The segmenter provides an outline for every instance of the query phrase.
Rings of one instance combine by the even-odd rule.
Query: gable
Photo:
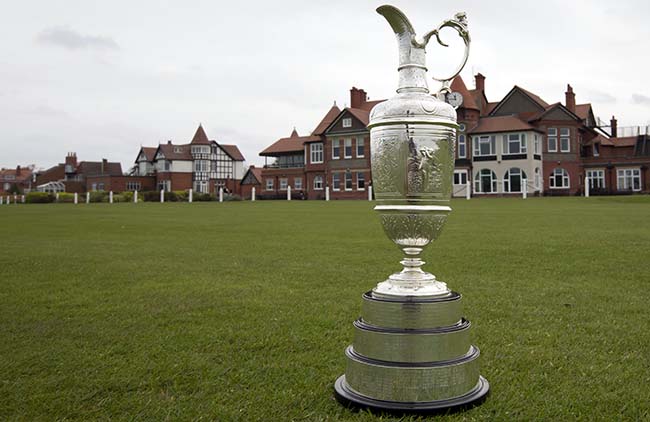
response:
[[[147,161],[146,159],[146,155],[145,155],[144,151],[141,150],[141,151],[136,160],[136,162]]]
[[[544,110],[544,107],[537,103],[524,93],[516,88],[515,88],[494,108],[490,115],[494,116],[509,115],[527,112],[539,112]]]
[[[568,113],[564,108],[560,107],[556,107],[544,115],[542,119],[545,120],[576,121],[575,117]]]
[[[154,160],[163,159],[165,159],[165,157],[161,150],[159,150],[156,154],[154,158]]]
[[[346,109],[341,113],[339,115],[324,133],[326,135],[336,133],[343,133],[361,131],[367,131],[366,125],[353,115],[350,111]],[[345,119],[351,119],[351,127],[344,127],[343,123]]]
[[[249,184],[252,185],[257,185],[261,183],[255,176],[253,172],[249,170],[246,175],[243,179],[241,183],[243,185]]]

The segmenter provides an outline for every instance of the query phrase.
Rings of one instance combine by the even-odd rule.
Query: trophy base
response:
[[[480,375],[479,366],[480,350],[471,343],[470,333],[471,323],[462,316],[461,295],[452,291],[447,295],[427,298],[417,297],[381,297],[373,291],[364,293],[361,317],[354,322],[354,341],[345,351],[347,366],[345,373],[335,383],[336,398],[348,406],[405,412],[432,412],[453,410],[479,404],[489,391],[489,383]]]
[[[411,413],[436,413],[461,411],[479,405],[486,399],[489,392],[489,384],[487,380],[480,375],[479,381],[473,390],[463,396],[450,399],[430,401],[428,402],[406,402],[388,401],[373,399],[359,394],[349,387],[344,374],[335,381],[335,397],[340,403],[349,408],[356,409],[367,409],[386,412]]]

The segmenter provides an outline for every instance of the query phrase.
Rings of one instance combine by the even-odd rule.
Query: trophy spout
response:
[[[415,42],[416,34],[408,18],[398,9],[389,5],[385,5],[377,8],[377,12],[383,16],[388,22],[396,35],[398,43],[399,63],[398,71],[399,77],[398,93],[405,92],[419,92],[428,93],[429,91],[426,80],[426,72],[425,45],[420,45]]]

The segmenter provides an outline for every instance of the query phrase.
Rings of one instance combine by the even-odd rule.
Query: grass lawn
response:
[[[369,202],[248,202],[176,204],[6,205],[0,206],[0,420],[107,419],[128,420],[371,421],[378,416],[344,409],[333,398],[333,381],[345,371],[344,349],[352,340],[352,322],[360,312],[361,294],[399,268],[400,251],[385,237]],[[442,417],[448,420],[649,420],[650,412],[650,197],[551,198],[458,200],[440,239],[425,252],[426,268],[464,296],[465,316],[472,321],[474,342],[481,350],[481,371],[491,384],[491,394],[485,404],[463,413]]]

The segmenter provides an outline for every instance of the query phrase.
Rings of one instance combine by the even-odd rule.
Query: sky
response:
[[[2,0],[0,51],[0,167],[35,164],[37,168],[47,168],[63,161],[67,152],[76,152],[79,160],[96,161],[103,158],[121,162],[124,171],[131,167],[141,146],[155,146],[161,142],[189,143],[198,125],[202,124],[209,138],[225,144],[237,144],[249,164],[264,164],[259,152],[296,128],[300,135],[309,134],[332,105],[348,106],[351,86],[365,89],[371,100],[393,97],[397,82],[397,47],[393,32],[385,19],[374,11],[382,2],[361,0],[295,1],[174,1],[70,0],[60,1]],[[473,74],[480,72],[486,76],[486,94],[490,102],[502,99],[515,84],[541,96],[548,103],[563,101],[567,83],[573,85],[577,103],[591,102],[596,116],[607,121],[615,114],[619,126],[650,125],[649,45],[650,41],[650,1],[561,0],[529,1],[400,0],[392,3],[407,15],[420,35],[461,11],[466,11],[472,40],[469,60],[461,75],[470,89],[474,87]],[[431,74],[441,78],[454,69],[462,55],[462,43],[451,29],[442,38],[450,43],[449,49],[429,43],[426,60]],[[430,88],[435,91],[440,85],[430,80]]]

